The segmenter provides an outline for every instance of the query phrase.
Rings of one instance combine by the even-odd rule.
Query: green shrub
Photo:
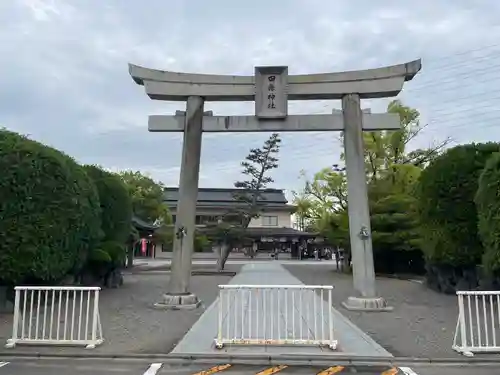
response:
[[[110,255],[104,250],[98,248],[93,250],[92,250],[89,255],[88,260],[90,264],[105,264],[107,265],[112,263],[112,259]]]
[[[371,223],[373,247],[377,251],[408,251],[420,249],[420,234],[418,230],[417,220],[415,211],[416,199],[410,195],[404,194],[394,194],[385,197],[371,204]]]
[[[68,156],[54,149],[9,131],[0,129],[0,283],[9,285],[26,282],[61,280],[70,270],[76,272],[82,267],[90,249],[94,248],[101,234],[100,226],[100,208],[97,192],[92,182],[78,164]]]
[[[84,168],[89,177],[93,180],[98,192],[101,207],[102,217],[102,229],[104,233],[104,240],[122,243],[126,242],[130,233],[132,213],[132,202],[126,187],[118,176],[103,170],[96,166],[90,165],[86,165]]]
[[[371,202],[371,224],[375,271],[378,273],[408,273],[421,274],[425,273],[424,260],[421,248],[421,240],[416,211],[416,199],[412,196],[408,194],[390,194],[375,202]]]
[[[422,235],[422,248],[429,263],[439,265],[446,265],[454,267],[471,267],[479,263],[483,252],[483,248],[478,236],[477,223],[477,214],[474,199],[478,186],[478,178],[488,158],[495,152],[500,150],[499,145],[494,142],[484,144],[471,144],[457,146],[448,150],[433,161],[421,174],[417,188],[419,221],[421,225]]]
[[[113,267],[113,261],[110,255],[104,250],[100,248],[95,248],[90,252],[89,256],[85,265],[84,274],[90,274],[99,279],[103,278]]]
[[[487,274],[492,275],[500,270],[500,179],[500,154],[495,152],[488,160],[479,178],[478,189],[475,198],[478,216],[478,233],[484,247],[483,263],[483,267]]]
[[[196,233],[194,240],[194,251],[197,252],[202,252],[209,247],[211,243],[207,236],[206,236],[202,234]]]
[[[101,244],[100,248],[109,255],[112,266],[115,268],[121,267],[124,264],[126,252],[125,246],[121,244],[116,242],[109,241]]]
[[[347,255],[350,251],[349,224],[349,219],[347,210],[343,210],[338,213],[332,214],[326,214],[321,217],[316,224],[316,226],[313,230],[318,230],[320,234],[324,236],[328,244],[332,246],[344,248],[347,252]]]

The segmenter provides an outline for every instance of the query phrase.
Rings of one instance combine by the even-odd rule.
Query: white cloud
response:
[[[177,184],[180,159],[181,135],[147,133],[147,116],[151,114],[168,114],[184,107],[184,103],[163,103],[149,100],[141,87],[134,84],[128,74],[127,62],[162,69],[227,74],[252,74],[254,65],[287,64],[292,74],[361,69],[403,62],[423,56],[423,71],[414,81],[408,83],[401,97],[409,104],[421,110],[423,121],[430,124],[415,145],[422,145],[450,136],[461,142],[499,139],[499,134],[494,125],[498,117],[498,66],[500,62],[500,47],[484,48],[497,42],[500,36],[500,3],[490,1],[428,0],[413,4],[392,0],[368,1],[291,0],[286,2],[257,1],[236,3],[226,0],[198,2],[196,12],[184,1],[149,0],[147,6],[132,0],[87,1],[12,0],[0,2],[0,56],[0,124],[62,149],[82,161],[120,169],[140,169],[169,184]],[[298,188],[298,172],[304,168],[311,173],[337,161],[341,150],[334,134],[300,134],[283,134],[280,169],[275,172],[275,186],[290,190]],[[200,183],[204,186],[230,186],[240,173],[239,164],[250,148],[261,145],[266,135],[231,135],[207,135],[204,140]],[[339,102],[290,102],[290,113],[329,113]],[[253,113],[253,103],[207,103],[207,108],[224,115]],[[387,100],[366,101],[363,105],[379,111],[387,106]],[[459,52],[474,49],[479,51],[459,54]]]

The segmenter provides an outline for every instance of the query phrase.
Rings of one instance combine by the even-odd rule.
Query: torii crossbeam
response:
[[[360,99],[392,97],[398,95],[406,81],[411,80],[421,69],[421,60],[415,60],[408,63],[374,69],[333,73],[298,75],[288,75],[288,67],[255,67],[255,76],[239,76],[183,73],[155,70],[129,64],[129,72],[136,83],[143,86],[147,95],[153,100],[178,101],[187,101],[186,112],[170,116],[150,116],[148,126],[150,132],[184,132],[184,141],[182,155],[177,216],[170,283],[162,301],[156,306],[168,308],[193,308],[199,305],[199,300],[189,289],[191,271],[202,136],[202,132],[263,132],[306,131],[343,131],[348,189],[349,224],[354,286],[358,295],[349,298],[344,304],[347,308],[355,310],[386,311],[391,309],[383,298],[376,295],[370,220],[368,204],[362,131],[399,129],[400,125],[398,115],[362,113]],[[288,115],[288,100],[326,100],[342,100],[342,111],[321,115]],[[216,116],[204,112],[204,101],[255,101],[255,116]]]

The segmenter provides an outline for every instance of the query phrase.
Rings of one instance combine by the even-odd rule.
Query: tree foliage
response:
[[[350,245],[349,230],[349,219],[347,209],[334,214],[325,213],[316,219],[314,225],[314,231],[317,231],[326,238],[327,243],[333,246],[337,246],[346,250],[349,250]]]
[[[86,173],[93,181],[97,189],[99,197],[102,215],[102,227],[104,234],[104,241],[109,241],[121,244],[126,243],[130,230],[132,214],[132,201],[126,186],[118,176],[93,165],[86,165],[84,168]]]
[[[388,271],[387,262],[398,262],[397,257],[401,257],[401,262],[408,263],[414,259],[421,269],[422,264],[414,190],[423,167],[439,155],[449,142],[448,138],[425,149],[411,149],[411,143],[425,127],[420,122],[418,110],[406,106],[396,99],[389,104],[387,112],[399,115],[401,130],[363,132],[366,176],[371,211],[372,233],[376,268],[384,272]],[[308,208],[308,212],[299,212],[314,228],[324,235],[331,245],[342,247],[349,252],[349,229],[347,209],[347,182],[345,169],[336,164],[316,172],[311,180],[306,180],[304,189],[300,194],[296,193],[294,203]],[[345,161],[343,152],[340,160]],[[308,199],[309,205],[303,201]]]
[[[484,253],[482,261],[483,267],[487,274],[491,276],[500,272],[500,202],[499,198],[500,186],[500,153],[494,153],[488,160],[479,178],[478,187],[475,197],[475,203],[477,208],[478,218],[478,231],[480,239],[484,247]]]
[[[363,132],[367,180],[370,182],[385,176],[392,168],[395,165],[409,164],[422,168],[440,154],[450,142],[450,138],[426,148],[409,150],[410,143],[424,130],[426,126],[421,124],[419,111],[413,108],[406,106],[399,100],[395,100],[390,102],[387,108],[387,112],[393,114],[397,114],[400,119],[401,130],[391,131],[388,130],[378,131]],[[343,153],[341,158],[344,159]]]
[[[418,217],[416,213],[416,199],[412,196],[408,194],[403,194],[394,193],[385,196],[385,197],[372,202],[370,209],[371,213],[372,241],[374,252],[374,258],[375,268],[377,272],[386,273],[424,273],[424,262],[421,250],[421,238],[418,223]]]
[[[273,178],[267,174],[272,170],[278,168],[278,160],[277,155],[279,152],[281,141],[278,133],[273,133],[264,143],[261,148],[255,148],[251,149],[245,160],[241,162],[242,174],[248,177],[246,180],[235,181],[234,185],[239,191],[234,194],[235,200],[239,203],[237,211],[242,220],[241,225],[242,228],[247,228],[253,218],[259,217],[262,209],[262,192],[270,183],[274,182]]]
[[[164,246],[171,251],[173,249],[174,235],[174,225],[162,225],[155,231],[153,235],[153,239],[156,243]],[[211,244],[210,240],[206,233],[196,230],[194,241],[194,252],[202,252],[209,248]]]
[[[422,171],[419,181],[417,193],[418,201],[418,210],[423,238],[422,245],[426,256],[430,263],[438,265],[446,265],[454,267],[467,267],[479,263],[483,252],[483,248],[478,235],[476,206],[474,200],[478,186],[478,179],[485,164],[492,154],[499,151],[499,145],[494,143],[460,145],[452,148],[436,158],[427,168]]]
[[[164,224],[171,224],[171,219],[166,206],[163,202],[164,195],[164,187],[162,183],[156,182],[151,178],[138,171],[134,172],[130,171],[123,171],[118,174],[125,184],[132,200],[132,208],[134,215],[147,222],[150,223],[156,222]]]
[[[123,244],[112,241],[101,242],[98,247],[92,248],[86,264],[85,273],[86,277],[82,278],[81,282],[85,284],[95,285],[98,284],[107,285],[107,282],[110,278],[112,272],[123,267],[125,260],[125,253]],[[93,275],[91,279],[88,278],[89,275]]]
[[[293,196],[293,203],[295,207],[294,213],[297,220],[299,230],[304,231],[308,230],[310,225],[313,218],[313,214],[312,211],[314,206],[304,190],[298,193],[294,191],[292,192]]]
[[[368,193],[371,201],[376,201],[385,197],[389,194],[402,195],[408,195],[413,196],[415,192],[415,188],[421,173],[422,169],[411,164],[393,164],[389,170],[387,170],[384,176],[371,182],[368,187],[369,189]]]
[[[304,193],[309,196],[316,204],[314,207],[318,211],[314,214],[319,217],[324,211],[334,213],[338,213],[346,209],[347,209],[347,181],[345,173],[337,170],[336,166],[325,168],[314,174],[312,181],[305,181]],[[304,171],[301,176],[305,176]]]
[[[9,131],[0,130],[0,169],[2,173],[0,181],[0,283],[10,285],[26,282],[51,282],[59,280],[71,271],[76,271],[82,266],[88,255],[90,249],[95,247],[101,236],[101,221],[99,198],[93,183],[80,166],[68,156],[54,149]]]
[[[371,219],[373,234],[373,242],[374,248],[379,249],[397,251],[408,251],[418,249],[420,245],[420,236],[418,230],[418,224],[416,214],[416,199],[406,194],[391,194],[373,203],[371,207]]]
[[[237,209],[228,212],[214,230],[212,236],[215,236],[222,244],[221,254],[218,265],[219,269],[223,269],[232,248],[233,240],[238,239],[240,242],[245,240],[245,231],[252,219],[259,217],[261,213],[263,204],[262,193],[273,180],[269,173],[278,167],[278,154],[280,149],[281,141],[279,134],[273,133],[264,143],[261,148],[253,148],[241,163],[242,173],[248,179],[236,181],[234,185],[239,190],[234,194],[234,198],[237,203]]]

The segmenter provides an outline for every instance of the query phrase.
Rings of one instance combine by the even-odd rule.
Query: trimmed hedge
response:
[[[478,216],[478,228],[479,236],[484,247],[483,264],[483,268],[485,272],[485,276],[493,276],[500,271],[500,199],[500,154],[495,152],[488,160],[479,178],[478,189],[475,198]]]
[[[102,215],[101,219],[104,236],[104,241],[111,241],[123,244],[127,241],[130,232],[132,213],[132,202],[126,186],[119,177],[96,166],[87,164],[84,168],[88,176],[93,180],[98,192],[101,208]]]
[[[374,252],[374,264],[376,273],[391,274],[400,273],[425,274],[424,258],[421,249],[421,238],[419,233],[417,216],[415,211],[416,201],[414,197],[407,194],[393,194],[385,197],[371,204],[371,221],[372,237]]]
[[[0,169],[2,174],[0,180],[0,284],[10,286],[25,282],[53,282],[61,279],[71,272],[77,273],[85,262],[89,252],[98,242],[101,235],[100,210],[99,199],[94,185],[80,166],[68,156],[54,149],[7,130],[0,130]]]
[[[101,249],[107,253],[110,258],[111,268],[121,268],[125,262],[126,250],[125,245],[120,243],[109,241],[110,242],[105,242],[101,244]]]
[[[436,158],[421,174],[417,188],[419,218],[422,230],[422,248],[426,257],[428,264],[463,269],[474,267],[480,262],[483,251],[483,247],[478,235],[477,224],[477,214],[474,199],[478,186],[478,178],[488,158],[495,152],[500,151],[499,145],[495,143],[461,145],[452,148]]]
[[[103,242],[99,247],[92,250],[89,255],[86,272],[94,275],[98,279],[106,277],[113,270],[121,268],[125,260],[125,246],[115,242]]]

